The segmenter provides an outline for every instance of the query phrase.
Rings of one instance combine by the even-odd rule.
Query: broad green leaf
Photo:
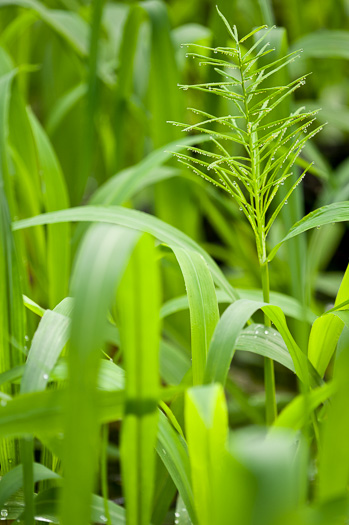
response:
[[[191,345],[193,376],[193,384],[202,384],[204,377],[206,362],[206,357],[211,339],[213,333],[219,319],[219,313],[215,289],[211,274],[206,262],[201,255],[191,250],[184,250],[180,248],[174,248],[174,252],[182,271],[186,287],[190,313],[191,335]]]
[[[126,516],[128,525],[148,525],[150,520],[155,474],[155,449],[158,420],[157,406],[159,393],[159,353],[160,331],[159,313],[160,305],[160,279],[153,239],[148,235],[144,235],[137,244],[124,275],[117,294],[117,300],[120,337],[126,376],[125,391],[125,410],[121,433],[121,464],[123,484],[123,491],[126,503]]]

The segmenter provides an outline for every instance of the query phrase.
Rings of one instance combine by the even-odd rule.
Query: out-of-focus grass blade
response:
[[[39,522],[46,521],[59,524],[60,523],[59,512],[59,502],[61,495],[61,490],[55,487],[41,492],[38,495],[35,500],[35,512],[36,518]],[[92,495],[91,508],[91,515],[88,523],[106,523],[107,519],[105,515],[105,510],[103,498],[94,494]],[[112,501],[108,501],[108,507],[112,525],[121,525],[126,524],[125,510],[123,508]]]
[[[0,481],[0,508],[22,487],[23,481],[23,469],[22,465],[18,465],[5,475]],[[48,479],[60,479],[60,476],[46,467],[38,463],[34,463],[33,468],[34,477],[34,481],[36,482]]]
[[[89,521],[91,496],[97,459],[99,425],[96,387],[98,374],[99,350],[104,341],[104,336],[107,323],[107,313],[117,284],[121,277],[139,234],[133,231],[109,225],[95,225],[88,232],[77,257],[72,284],[72,289],[75,300],[71,329],[71,344],[69,352],[69,375],[68,398],[66,402],[66,424],[64,454],[65,482],[62,503],[62,524],[84,525]],[[88,456],[90,462],[85,462]]]
[[[160,412],[158,434],[157,451],[179,492],[187,509],[192,522],[196,524],[197,522],[194,506],[194,499],[190,476],[190,466],[187,445],[183,438],[179,435],[162,412]]]
[[[21,384],[21,392],[24,393],[44,390],[47,384],[51,372],[68,340],[68,329],[70,322],[69,318],[55,311],[47,310],[44,314],[34,335],[25,366],[25,370]]]
[[[347,31],[335,30],[326,30],[324,29],[318,32],[313,32],[294,42],[292,49],[302,49],[303,51],[302,58],[342,58],[349,59],[349,36]]]
[[[196,135],[195,137],[187,137],[179,139],[155,150],[149,154],[146,158],[134,166],[121,171],[112,177],[107,181],[95,192],[90,201],[91,204],[109,204],[120,205],[135,194],[139,187],[145,187],[147,179],[151,177],[152,172],[157,168],[173,157],[173,152],[181,151],[186,145],[197,144],[204,142],[208,140],[207,136]]]
[[[59,209],[64,209],[69,207],[68,193],[63,175],[58,160],[50,143],[46,135],[37,118],[30,112],[29,117],[37,149],[38,159],[42,182],[43,190],[43,200],[46,211],[53,211]],[[47,246],[47,255],[48,287],[49,304],[52,308],[67,295],[69,274],[70,270],[70,229],[69,225],[51,225],[48,227]]]
[[[65,391],[56,390],[47,391],[20,395],[0,407],[0,430],[2,438],[32,434],[40,436],[54,436],[60,433],[64,430],[64,424],[65,406],[67,396]],[[124,395],[122,391],[98,392],[96,404],[97,403],[99,414],[96,421],[101,423],[113,421],[121,419],[123,405]]]
[[[319,466],[317,484],[317,496],[320,501],[324,502],[336,499],[342,496],[347,497],[347,491],[349,472],[349,451],[348,447],[349,433],[349,414],[347,408],[349,389],[348,375],[349,371],[349,344],[346,344],[337,358],[335,364],[334,379],[336,381],[338,389],[329,406],[327,416],[323,424],[319,454]]]
[[[276,429],[270,434],[266,436],[265,431],[255,428],[249,428],[231,434],[229,446],[231,452],[242,465],[250,471],[254,482],[251,490],[254,500],[251,504],[252,517],[249,525],[267,525],[274,524],[289,523],[286,518],[302,504],[306,503],[307,487],[307,479],[308,459],[307,448],[301,437],[294,432],[283,429]]]
[[[185,406],[185,421],[195,505],[199,525],[210,525],[214,523],[225,525],[233,523],[247,524],[250,510],[249,499],[247,492],[247,474],[228,452],[226,447],[228,435],[228,415],[223,388],[219,385],[211,385],[191,388],[187,391]],[[234,493],[239,497],[231,497]]]
[[[344,325],[343,321],[333,313],[323,314],[325,315],[319,317],[313,324],[309,339],[308,354],[309,359],[322,377],[324,375],[331,358],[334,352],[340,335]],[[349,266],[348,266],[339,289],[334,306],[337,306],[346,301],[349,300]]]
[[[46,126],[47,132],[51,137],[60,125],[66,116],[69,112],[81,98],[85,96],[87,92],[87,87],[86,83],[80,83],[70,90],[61,97],[56,103],[52,109],[48,117]]]
[[[0,300],[0,373],[23,362],[21,351],[23,350],[25,333],[25,316],[22,295],[20,269],[17,251],[11,231],[11,223],[10,208],[13,197],[12,187],[9,181],[8,164],[8,141],[9,129],[8,120],[11,86],[15,71],[13,71],[0,77],[0,278],[2,285]],[[0,444],[0,455],[1,475],[5,474],[18,460],[18,452],[15,442],[4,439]],[[2,386],[2,391],[10,395],[14,392],[11,385]],[[10,343],[12,338],[16,345]]]
[[[150,521],[155,472],[155,451],[158,417],[157,406],[159,394],[159,351],[160,329],[159,315],[160,303],[160,279],[153,238],[145,234],[137,244],[119,288],[117,296],[120,337],[126,375],[125,392],[125,414],[123,419],[121,435],[121,462],[123,485],[123,492],[125,497],[127,522],[130,525],[148,525]]]
[[[286,241],[310,229],[337,222],[349,221],[349,202],[345,201],[343,202],[337,202],[320,208],[312,212],[307,215],[293,226],[288,233],[272,250],[269,255],[269,260],[273,259],[280,246]]]
[[[270,302],[275,305],[281,308],[286,316],[289,316],[303,321],[305,313],[307,322],[312,323],[316,320],[316,315],[308,308],[304,310],[301,304],[294,298],[278,292],[270,292]],[[160,314],[163,318],[164,317],[189,308],[188,297],[185,295],[170,300],[163,304]],[[236,288],[237,293],[241,299],[250,299],[256,301],[263,301],[263,294],[262,290],[254,289],[248,290]],[[217,290],[216,293],[218,303],[226,303],[230,304],[232,302],[231,297],[221,290]]]
[[[111,207],[101,206],[84,206],[41,215],[13,223],[13,229],[18,230],[32,226],[53,223],[73,221],[92,222],[103,222],[117,224],[125,226],[152,234],[160,240],[172,246],[176,246],[186,249],[193,250],[201,254],[207,263],[216,284],[229,294],[233,301],[236,297],[235,291],[211,257],[194,241],[182,232],[151,215],[138,211],[116,206]]]
[[[202,384],[203,382],[206,363],[206,357],[211,339],[213,333],[219,319],[219,313],[215,289],[211,274],[206,262],[201,255],[193,251],[185,250],[175,247],[174,252],[180,266],[184,279],[187,292],[190,313],[191,335],[191,345],[193,376],[193,384]]]
[[[317,388],[306,394],[297,396],[293,401],[286,406],[274,422],[273,427],[283,427],[295,430],[299,430],[308,422],[310,414],[321,404],[331,397],[336,392],[336,385],[333,383],[329,383]]]

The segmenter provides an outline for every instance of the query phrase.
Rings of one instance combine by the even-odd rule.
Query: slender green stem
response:
[[[275,387],[275,383],[274,364],[272,359],[264,357],[264,375],[266,399],[266,423],[269,425],[273,423],[277,416],[276,394]],[[263,297],[264,302],[269,302],[269,276],[268,261],[264,261],[260,266],[261,270]],[[264,314],[264,324],[269,327],[271,324],[270,320],[266,314]]]
[[[107,424],[102,426],[102,439],[101,462],[101,488],[104,504],[105,517],[108,525],[112,524],[108,503],[108,471],[107,473],[108,467],[108,454],[107,447],[108,449],[109,432],[109,428]]]

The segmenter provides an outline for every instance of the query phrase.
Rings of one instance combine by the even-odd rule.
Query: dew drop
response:
[[[268,332],[270,331],[266,330],[264,331],[265,335],[268,335],[270,333]]]
[[[175,517],[180,517],[180,516],[179,512],[175,512]]]
[[[24,339],[26,340],[24,341],[29,341],[29,336],[27,335],[25,335]]]
[[[46,374],[43,374],[43,378],[44,380],[48,380],[49,377],[48,374],[44,373]]]
[[[0,513],[2,519],[3,518],[7,518],[8,514],[8,511],[6,509],[2,509]]]
[[[100,519],[102,522],[107,522],[108,521],[106,516],[102,515],[101,514]]]
[[[289,204],[288,203],[287,199],[285,202],[285,205]]]

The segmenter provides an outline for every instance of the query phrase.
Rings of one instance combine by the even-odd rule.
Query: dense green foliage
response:
[[[139,525],[338,525],[349,521],[349,417],[347,407],[349,383],[349,279],[346,223],[349,219],[348,98],[349,21],[346,2],[222,0],[216,6],[209,0],[121,2],[102,0],[0,0],[0,487],[0,520],[32,524],[43,521],[73,525],[96,523]]]

